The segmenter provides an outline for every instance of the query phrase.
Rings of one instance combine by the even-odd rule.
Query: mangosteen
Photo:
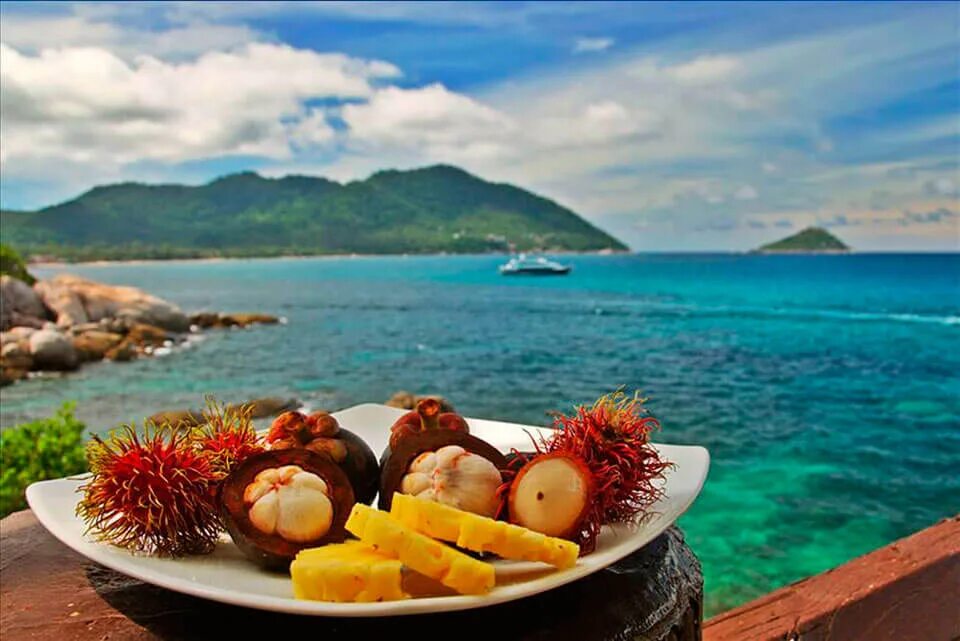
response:
[[[284,570],[300,550],[343,540],[345,536],[344,525],[355,502],[352,486],[344,471],[326,456],[304,449],[285,449],[265,452],[251,456],[233,470],[224,480],[221,486],[219,500],[222,520],[231,537],[240,550],[253,561],[269,569]]]
[[[418,401],[415,409],[403,415],[393,424],[389,441],[389,448],[395,447],[398,440],[403,437],[414,434],[439,430],[469,433],[469,427],[464,418],[453,412],[442,412],[442,406],[438,398],[428,397]]]
[[[390,443],[381,457],[379,508],[389,510],[394,492],[414,495],[489,517],[495,516],[499,505],[497,491],[502,483],[501,471],[507,464],[501,452],[488,443],[468,433],[467,423],[461,416],[451,413],[439,414],[439,403],[434,399],[425,399],[418,403],[417,410],[400,418],[391,429]],[[414,415],[420,424],[413,422]]]
[[[303,448],[324,455],[343,469],[349,479],[358,502],[370,504],[378,491],[379,477],[379,465],[371,448],[356,434],[340,427],[336,419],[326,411],[317,411],[308,416],[296,411],[288,411],[277,417],[272,424],[266,439],[270,450],[279,450],[291,448]]]

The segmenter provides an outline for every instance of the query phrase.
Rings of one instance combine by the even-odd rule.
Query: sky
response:
[[[290,174],[320,175],[343,181],[365,178],[377,170],[450,163],[491,181],[515,183],[567,206],[640,251],[743,250],[816,224],[827,228],[859,250],[960,250],[960,5],[953,3],[479,3],[1,3],[0,8],[0,203],[4,208],[34,209],[71,198],[96,185],[122,181],[202,183],[227,173],[251,169],[269,178]]]

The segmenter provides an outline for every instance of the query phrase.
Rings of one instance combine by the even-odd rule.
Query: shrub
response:
[[[21,256],[11,247],[5,244],[0,244],[0,275],[9,275],[25,282],[31,285],[35,282],[35,278],[27,271],[25,263]]]
[[[52,417],[18,425],[0,432],[0,517],[26,507],[25,492],[27,486],[33,482],[81,473],[87,470],[83,434],[86,426],[74,416],[75,403],[66,403]]]

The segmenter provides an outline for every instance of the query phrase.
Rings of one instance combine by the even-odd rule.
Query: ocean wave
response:
[[[952,315],[929,315],[910,313],[878,312],[867,312],[821,309],[787,308],[764,308],[725,306],[709,307],[699,307],[695,306],[685,308],[685,313],[716,313],[724,315],[760,316],[818,320],[838,320],[880,322],[893,322],[935,324],[942,325],[960,325],[960,316]]]
[[[592,305],[575,311],[567,309],[565,313],[575,313],[581,315],[612,316],[681,316],[685,317],[704,316],[761,318],[780,318],[818,321],[827,320],[931,324],[949,326],[960,326],[960,315],[940,315],[894,312],[877,312],[798,308],[735,306],[711,306],[684,304],[643,302],[639,304],[629,305],[618,304],[603,306]],[[538,311],[551,314],[554,310],[528,310],[523,312]]]

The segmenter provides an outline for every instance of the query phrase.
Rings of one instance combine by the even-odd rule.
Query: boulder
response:
[[[0,279],[0,330],[4,331],[12,327],[19,326],[40,327],[46,318],[47,311],[41,299],[31,286],[16,278],[4,274]]]
[[[34,285],[34,290],[42,300],[45,306],[50,309],[56,318],[57,326],[66,327],[88,322],[89,318],[79,295],[68,286],[55,280],[39,281]]]
[[[99,321],[100,330],[109,332],[126,335],[130,328],[131,322],[122,319],[104,318]]]
[[[190,323],[202,329],[206,329],[219,326],[220,320],[220,315],[212,312],[201,312],[192,315],[190,318]]]
[[[273,397],[266,398],[254,399],[245,403],[237,405],[229,405],[227,409],[235,409],[242,406],[252,406],[251,418],[256,419],[275,416],[287,411],[295,410],[302,405],[296,399],[292,399]]]
[[[15,327],[7,331],[0,333],[0,346],[5,346],[10,343],[14,343],[27,340],[36,330],[36,328],[19,326],[21,327]]]
[[[9,324],[11,328],[20,327],[25,327],[35,329],[42,329],[47,322],[44,318],[24,315],[18,312],[13,312],[9,314]]]
[[[49,370],[71,370],[76,368],[79,363],[78,355],[70,338],[61,332],[46,329],[42,329],[33,333],[29,339],[29,351],[32,356],[34,369]]]
[[[99,331],[104,330],[99,322],[87,322],[69,327],[67,331],[72,335],[77,336],[90,331]]]
[[[5,364],[0,364],[0,387],[9,385],[28,376],[28,370],[20,369],[6,366]]]
[[[194,314],[190,318],[190,323],[202,329],[234,327],[236,326],[243,327],[253,324],[275,324],[279,322],[279,318],[272,315],[256,313],[223,313],[202,312]]]
[[[175,337],[161,327],[156,326],[144,323],[136,323],[131,326],[127,332],[127,339],[137,345],[143,347],[149,346],[154,347],[162,346],[167,341],[171,340]]]
[[[123,335],[102,331],[98,329],[92,329],[74,336],[72,341],[79,358],[83,361],[95,361],[103,359],[109,351],[124,341]]]
[[[143,323],[157,326],[169,331],[182,332],[189,330],[190,320],[177,306],[133,287],[108,285],[91,281],[69,274],[61,274],[54,278],[37,284],[38,291],[46,304],[57,313],[58,324],[62,326],[106,319],[120,319],[135,323]]]
[[[451,404],[444,397],[437,395],[426,395],[418,396],[406,391],[399,391],[384,403],[388,406],[397,408],[410,410],[414,409],[419,401],[428,398],[436,399],[440,404],[442,412],[454,412],[456,411]]]
[[[29,371],[33,365],[33,357],[30,352],[29,342],[26,338],[22,340],[5,344],[0,350],[0,362],[4,368],[12,368],[18,370]]]
[[[243,327],[253,324],[275,324],[279,322],[278,317],[266,314],[252,313],[236,313],[232,314],[223,314],[224,319],[231,321],[232,325]]]
[[[108,360],[120,362],[126,362],[135,359],[138,354],[137,345],[127,337],[124,340],[112,348],[105,352],[104,357]]]
[[[175,427],[188,428],[196,427],[204,423],[204,418],[201,412],[190,410],[176,410],[172,411],[166,411],[157,413],[146,419],[145,423],[151,423],[156,426],[162,426],[167,425]]]

